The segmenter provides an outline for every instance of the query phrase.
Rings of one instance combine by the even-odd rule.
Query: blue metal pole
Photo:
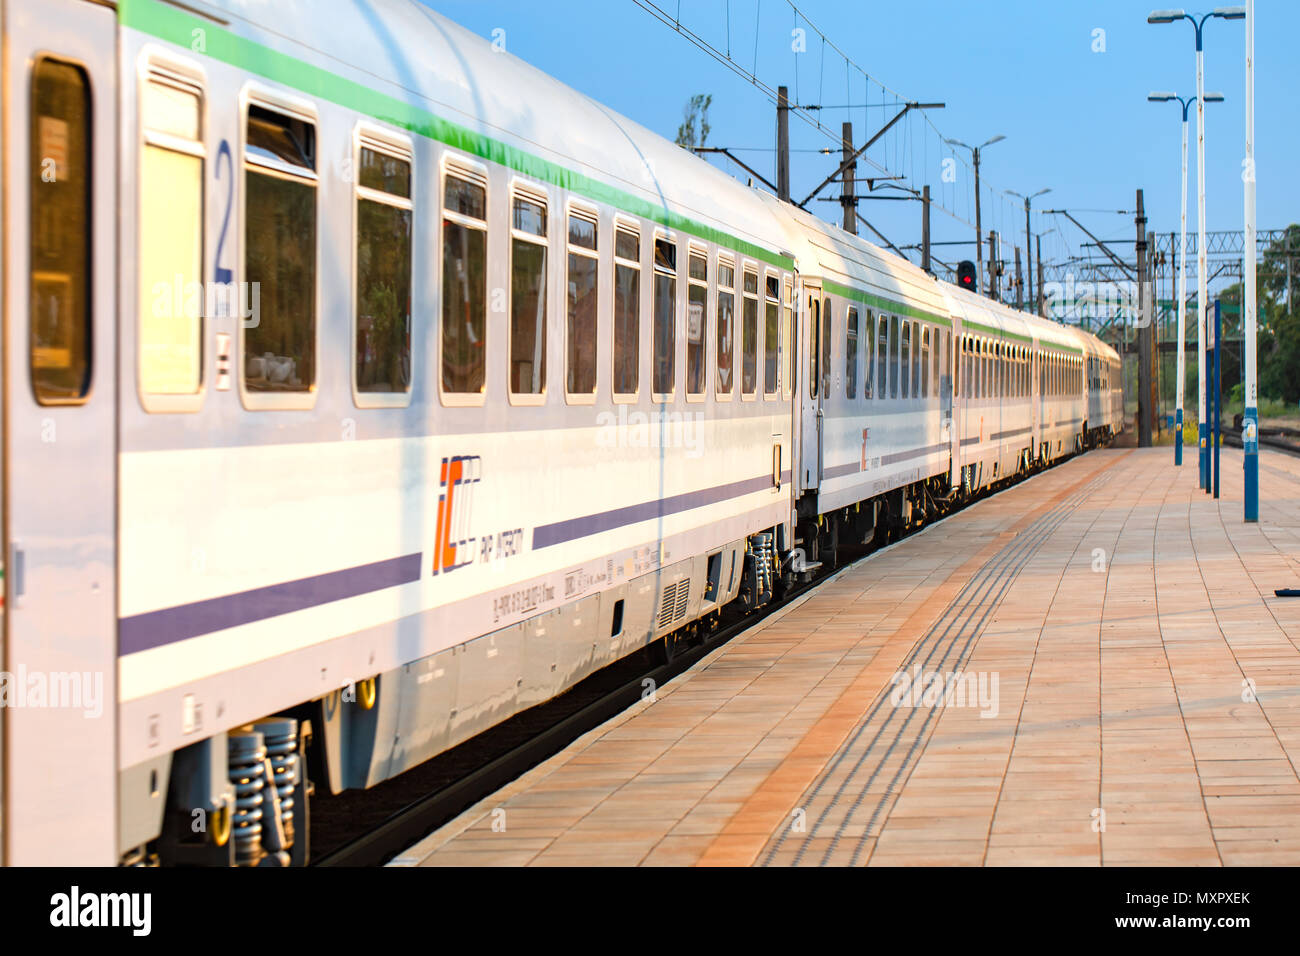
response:
[[[1175,465],[1181,467],[1183,458],[1183,409],[1179,406],[1176,410],[1176,429],[1175,452]]]
[[[1220,497],[1220,461],[1222,401],[1221,359],[1222,323],[1220,301],[1216,299],[1215,306],[1214,367],[1214,389],[1213,446],[1213,495],[1216,500]]]
[[[1204,370],[1203,382],[1199,384],[1205,415],[1198,428],[1200,456],[1199,462],[1201,487],[1208,496],[1212,493],[1210,444],[1212,436],[1211,429],[1213,390],[1213,346],[1205,346],[1203,350],[1204,359],[1202,363]],[[1207,326],[1206,333],[1211,330]]]

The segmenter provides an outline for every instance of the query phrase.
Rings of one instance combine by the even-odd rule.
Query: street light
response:
[[[1204,78],[1203,30],[1207,21],[1213,18],[1232,20],[1245,18],[1245,7],[1220,7],[1198,19],[1185,13],[1182,9],[1153,11],[1148,17],[1148,23],[1159,24],[1187,20],[1194,27],[1197,77],[1196,103],[1197,107],[1198,210],[1198,333],[1197,337],[1200,487],[1209,491],[1209,437],[1206,416],[1205,365],[1204,345],[1206,333],[1206,301],[1208,293],[1206,250],[1204,147],[1204,105],[1205,99]]]
[[[1008,194],[1023,199],[1026,217],[1026,238],[1027,275],[1029,280],[1026,298],[1027,303],[1033,301],[1033,280],[1032,245],[1032,236],[1030,230],[1030,207],[1032,199],[1052,191],[1050,187],[1039,190],[1034,194],[1026,196],[1014,191],[1009,190]]]
[[[1180,207],[1180,247],[1178,285],[1177,338],[1178,346],[1176,362],[1176,415],[1175,466],[1181,466],[1183,457],[1183,427],[1185,380],[1185,282],[1187,158],[1188,110],[1197,97],[1183,98],[1172,92],[1154,91],[1147,96],[1149,102],[1175,102],[1180,104],[1182,112],[1181,198]],[[1223,102],[1223,93],[1205,93],[1205,102]]]
[[[983,149],[1006,138],[1000,134],[991,138],[979,146],[974,147],[954,139],[944,139],[947,144],[964,148],[971,150],[973,164],[975,184],[975,197],[977,264],[977,270],[979,289],[980,294],[985,294],[983,276],[983,258],[982,254],[983,244],[981,229],[979,174],[980,154]]]
[[[1244,401],[1242,431],[1243,463],[1243,517],[1245,522],[1258,523],[1259,514],[1258,409],[1256,354],[1257,291],[1256,280],[1257,235],[1256,230],[1256,182],[1254,156],[1255,134],[1254,120],[1255,22],[1255,0],[1248,0],[1245,10],[1245,45],[1246,79],[1245,87],[1246,145],[1244,185],[1244,256],[1243,367]]]

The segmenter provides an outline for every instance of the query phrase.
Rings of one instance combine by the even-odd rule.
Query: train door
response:
[[[115,22],[113,9],[87,0],[4,0],[4,237],[3,401],[4,609],[3,686],[4,862],[11,865],[115,864],[117,859],[115,488],[116,484],[115,350],[116,111]]]
[[[823,372],[822,367],[823,312],[820,283],[812,283],[804,279],[801,292],[805,315],[804,332],[800,337],[800,366],[805,372],[799,404],[802,410],[798,492],[816,491],[820,485],[822,462],[823,403]]]

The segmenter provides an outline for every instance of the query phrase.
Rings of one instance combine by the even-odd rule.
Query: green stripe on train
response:
[[[157,0],[121,0],[118,17],[123,25],[190,50],[202,36],[202,54],[215,59],[448,146],[660,224],[717,244],[783,269],[793,268],[793,258],[764,248],[661,207],[588,176],[566,168],[445,119],[423,109],[237,35],[199,17]]]

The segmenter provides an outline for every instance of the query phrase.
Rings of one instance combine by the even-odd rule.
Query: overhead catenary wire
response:
[[[801,103],[800,49],[792,42],[794,97],[789,110],[807,127],[820,133],[833,143],[832,154],[842,145],[840,125],[823,123],[821,118],[828,110],[861,111],[865,128],[870,128],[870,110],[901,110],[910,100],[869,73],[811,20],[807,13],[792,0],[783,0],[790,9],[794,30],[804,29],[820,42],[818,53],[818,103]],[[920,179],[927,179],[930,135],[938,139],[941,146],[940,158],[964,169],[963,181],[969,184],[974,172],[967,158],[948,148],[941,130],[924,110],[910,110],[920,115],[924,133],[917,144],[917,130],[909,123],[888,133],[873,149],[883,160],[864,153],[857,160],[889,176],[906,169],[905,181],[914,185],[918,180],[916,162],[922,160]],[[725,50],[716,46],[697,30],[682,23],[680,2],[675,15],[653,0],[632,0],[638,6],[760,91],[774,105],[778,102],[775,86],[758,77],[761,18],[761,0],[756,0],[754,50],[751,66],[747,69],[732,57],[731,0],[725,0]],[[959,189],[958,177],[943,175],[931,196],[931,209],[957,224],[974,229],[973,189]],[[1001,237],[1007,222],[1017,222],[1020,207],[982,173],[981,182],[992,229]],[[826,54],[840,57],[846,66],[845,104],[824,104]],[[863,77],[862,103],[853,103],[851,76],[855,72]],[[879,88],[879,98],[873,101],[872,84]],[[791,152],[822,152],[794,148]]]

